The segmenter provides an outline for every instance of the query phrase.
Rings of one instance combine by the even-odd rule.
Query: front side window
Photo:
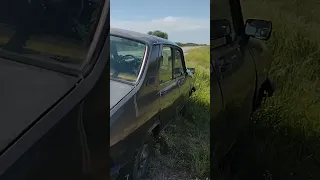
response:
[[[172,54],[172,49],[171,47],[163,46],[162,51],[162,55],[160,63],[159,76],[160,83],[162,83],[171,80],[172,78],[173,73],[172,72],[172,67],[173,63],[172,59],[173,52]]]
[[[137,81],[140,71],[142,67],[142,63],[147,49],[147,45],[143,43],[125,38],[111,35],[110,38],[110,78],[116,80],[121,80],[126,81],[131,83],[135,83]]]
[[[14,59],[31,64],[36,61],[40,61],[51,64],[60,64],[72,68],[79,68],[84,61],[100,18],[101,13],[104,2],[103,0],[14,0],[1,0],[0,5],[0,56],[9,59]]]

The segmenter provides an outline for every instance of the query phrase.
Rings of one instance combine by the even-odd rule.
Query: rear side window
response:
[[[6,58],[23,58],[24,61],[28,61],[31,59],[55,63],[62,63],[71,68],[75,65],[80,65],[85,59],[99,20],[104,2],[104,0],[0,0],[0,54]]]
[[[167,46],[163,46],[162,53],[162,57],[160,61],[159,77],[160,83],[162,83],[168,81],[172,79],[172,61],[173,57],[172,59],[173,52],[172,54],[172,48]]]
[[[174,78],[176,78],[184,75],[184,70],[182,60],[182,53],[178,50],[175,49],[174,52],[175,56],[174,61],[174,71],[173,69],[174,74]]]

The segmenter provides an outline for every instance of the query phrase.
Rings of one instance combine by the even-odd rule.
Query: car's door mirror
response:
[[[252,37],[263,40],[267,40],[271,37],[272,27],[272,23],[269,21],[262,20],[256,19],[248,19],[246,20],[245,29],[245,34],[251,37]]]
[[[195,68],[187,68],[187,72],[190,73],[195,74]]]
[[[214,40],[225,37],[230,36],[231,32],[231,25],[229,21],[230,20],[224,19],[220,19],[218,20],[211,20],[210,29],[211,27],[211,40]]]

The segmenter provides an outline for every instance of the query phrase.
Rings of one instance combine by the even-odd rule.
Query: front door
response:
[[[231,26],[231,35],[226,37],[212,40],[211,62],[213,62],[220,82],[225,108],[224,128],[221,128],[221,138],[225,144],[225,148],[228,149],[230,145],[232,145],[239,133],[249,121],[252,110],[253,95],[255,90],[256,75],[254,62],[248,50],[247,46],[243,44],[243,20],[239,19],[240,15],[234,13],[234,8],[230,8],[233,0],[215,0],[211,7],[212,17],[211,15],[211,20],[228,20]],[[214,24],[212,27],[216,27]],[[234,7],[239,8],[241,7]]]
[[[173,62],[174,52],[172,47],[171,46],[163,45],[160,52],[160,57],[161,55],[159,66],[159,85],[160,107],[161,105],[160,112],[161,110],[160,117],[161,123],[163,127],[167,125],[170,121],[174,119],[177,113],[177,109],[175,109],[179,106],[179,102],[178,99],[180,95],[178,81],[174,78],[173,74]]]

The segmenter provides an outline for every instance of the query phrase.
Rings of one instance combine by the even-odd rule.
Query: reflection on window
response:
[[[174,77],[178,77],[183,75],[183,69],[181,55],[180,51],[176,50],[175,49],[175,53],[174,68]]]
[[[1,0],[0,5],[0,51],[1,55],[16,55],[30,59],[37,59],[43,61],[54,61],[58,62],[80,64],[85,58],[96,28],[98,22],[100,17],[101,10],[104,0]]]
[[[136,82],[137,79],[142,66],[142,62],[145,54],[146,49],[146,45],[142,43],[131,40],[125,38],[113,36],[111,34],[110,39],[110,77],[114,79],[123,80],[132,82]]]
[[[166,47],[164,46],[162,50],[162,58],[160,63],[159,76],[160,82],[165,82],[171,79],[172,79],[172,49],[170,47]]]

